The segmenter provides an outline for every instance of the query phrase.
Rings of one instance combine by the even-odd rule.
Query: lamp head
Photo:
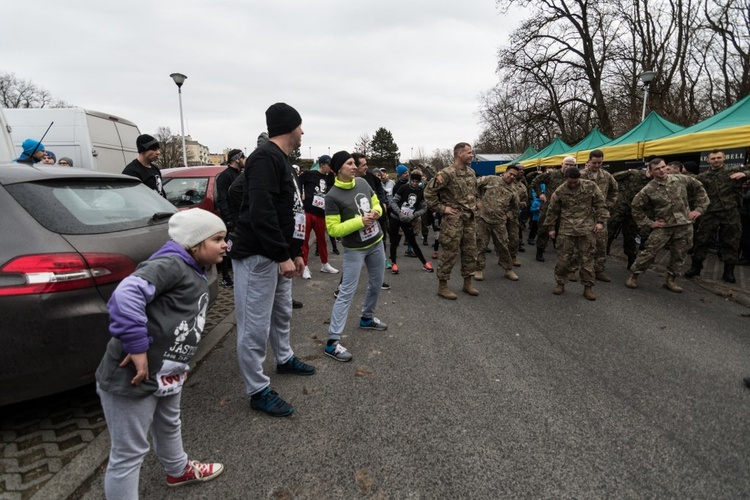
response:
[[[642,81],[645,86],[648,86],[653,80],[656,77],[657,73],[653,71],[645,71],[639,75],[639,77]]]
[[[187,78],[188,77],[180,73],[172,73],[170,76],[178,87],[180,89],[184,82]]]

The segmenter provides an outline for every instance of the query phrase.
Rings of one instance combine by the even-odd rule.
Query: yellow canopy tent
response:
[[[730,107],[710,118],[661,139],[648,142],[645,146],[643,157],[652,155],[659,156],[695,152],[710,151],[717,148],[724,149],[750,147],[750,94]]]

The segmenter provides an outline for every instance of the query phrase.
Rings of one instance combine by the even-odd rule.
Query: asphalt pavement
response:
[[[147,457],[141,473],[140,498],[735,498],[750,497],[750,436],[747,419],[750,391],[741,382],[750,372],[750,309],[713,292],[705,283],[679,280],[686,292],[676,295],[662,288],[663,275],[648,271],[634,291],[625,287],[625,262],[612,256],[607,267],[613,283],[596,283],[597,302],[584,300],[580,283],[571,283],[563,296],[552,295],[554,252],[547,252],[547,263],[535,263],[532,250],[524,253],[517,283],[505,280],[491,257],[477,298],[461,293],[458,269],[449,284],[460,294],[455,302],[436,297],[436,275],[423,272],[417,259],[401,257],[398,277],[385,272],[392,290],[382,292],[376,315],[390,326],[386,332],[362,331],[355,326],[364,291],[361,283],[342,343],[355,355],[351,363],[340,363],[321,354],[339,276],[319,273],[319,261],[311,256],[312,281],[295,280],[294,297],[306,304],[293,317],[292,341],[296,354],[318,368],[312,378],[274,374],[274,359],[265,360],[274,388],[296,407],[290,418],[273,418],[250,409],[236,362],[236,331],[232,327],[188,379],[183,398],[183,440],[192,459],[223,461],[227,471],[213,482],[167,489],[164,473],[153,454]],[[102,460],[82,466],[92,473],[71,498],[103,499]],[[106,432],[95,440],[104,451],[108,445]],[[330,263],[340,269],[341,258],[333,255]]]

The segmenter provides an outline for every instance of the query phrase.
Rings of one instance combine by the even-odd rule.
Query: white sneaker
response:
[[[340,272],[339,271],[333,267],[328,263],[326,263],[321,267],[320,271],[324,273],[336,274]]]
[[[303,279],[311,279],[311,273],[308,266],[305,266],[302,276]]]

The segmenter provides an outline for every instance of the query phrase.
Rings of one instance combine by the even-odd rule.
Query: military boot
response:
[[[564,293],[565,289],[565,285],[560,283],[558,283],[553,289],[553,294],[557,295],[561,295]]]
[[[520,279],[512,269],[511,270],[507,270],[505,273],[505,278],[506,278],[512,281],[517,281]]]
[[[596,298],[595,294],[594,294],[591,286],[584,286],[583,296],[588,300],[593,301],[597,300],[596,299]]]
[[[544,249],[537,248],[536,255],[536,260],[539,262],[545,262],[544,255]]]
[[[703,266],[703,262],[693,258],[692,260],[691,267],[683,275],[687,278],[699,277]]]
[[[663,286],[670,291],[676,293],[681,293],[684,289],[678,285],[675,280],[675,275],[671,274],[667,274],[666,281]]]
[[[570,272],[568,276],[568,281],[575,282],[577,282],[578,278],[577,277],[576,272]]]
[[[472,282],[472,278],[473,277],[469,276],[464,278],[464,285],[462,290],[466,293],[473,296],[477,296],[479,295],[479,291],[475,288]]]
[[[515,267],[520,267],[522,264],[519,258],[516,256],[517,257],[513,257],[512,264]]]
[[[725,282],[732,283],[736,283],[736,280],[734,274],[734,264],[726,264],[725,262],[724,267],[724,271],[722,277],[722,278]]]
[[[437,295],[443,298],[450,300],[457,300],[457,295],[452,291],[448,287],[447,280],[439,280],[439,289],[438,287]]]
[[[638,274],[634,273],[631,273],[629,277],[626,279],[625,286],[629,288],[634,289],[638,286],[637,285]]]
[[[611,282],[611,278],[602,271],[595,273],[595,279],[596,279],[603,282]]]
[[[483,281],[483,271],[481,270],[477,270],[474,274],[474,279],[477,281]]]

